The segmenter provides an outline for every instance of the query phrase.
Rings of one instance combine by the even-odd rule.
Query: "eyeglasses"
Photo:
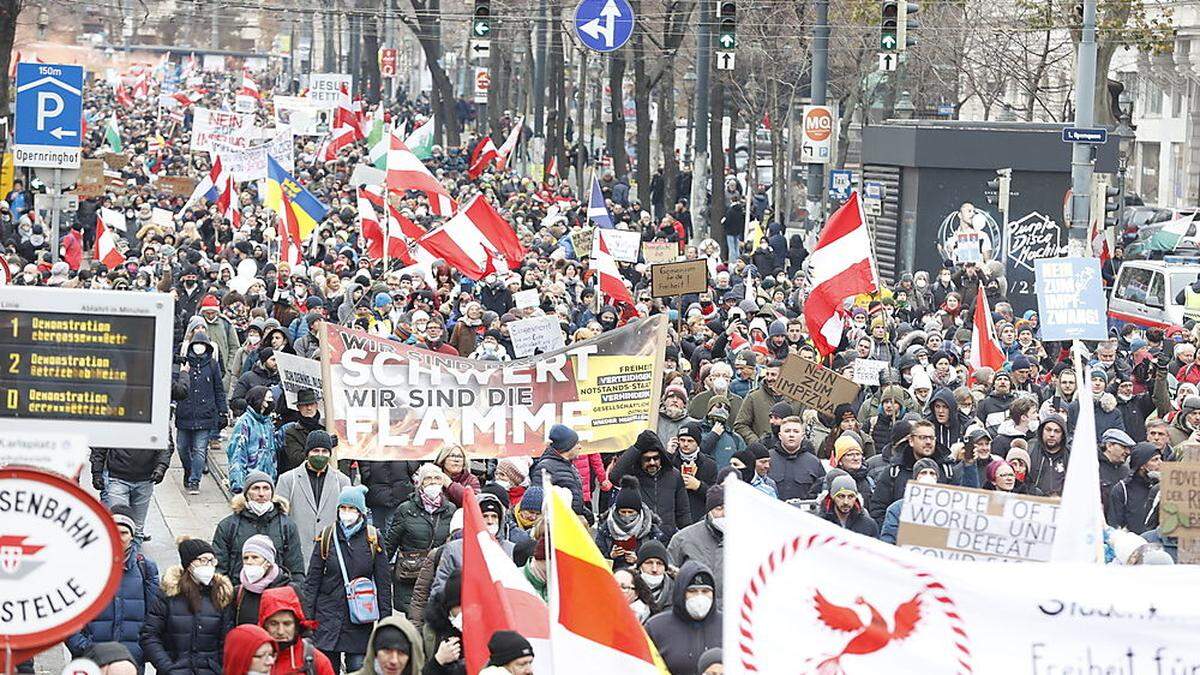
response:
[[[642,460],[646,462],[657,463],[661,463],[661,456],[644,456]]]
[[[214,565],[217,564],[217,560],[215,556],[206,554],[193,559],[198,563],[205,565],[210,564]]]

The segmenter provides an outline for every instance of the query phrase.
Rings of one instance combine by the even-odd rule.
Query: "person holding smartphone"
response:
[[[681,426],[676,436],[675,451],[672,457],[672,462],[681,474],[692,514],[705,513],[705,496],[707,491],[716,481],[718,469],[714,459],[700,452],[700,446],[703,436],[703,425],[697,421],[690,421]]]

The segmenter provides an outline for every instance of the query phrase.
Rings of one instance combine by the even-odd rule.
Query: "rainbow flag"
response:
[[[657,650],[627,603],[612,574],[611,568],[571,508],[569,497],[563,498],[558,489],[547,486],[544,509],[549,537],[548,574],[547,578],[550,609],[551,658],[554,672],[576,675],[612,675],[669,674]]]

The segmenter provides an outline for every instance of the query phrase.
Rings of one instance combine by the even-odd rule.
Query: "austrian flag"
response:
[[[110,270],[117,268],[125,262],[125,258],[117,246],[116,236],[105,224],[102,215],[98,213],[96,220],[95,247],[93,254],[94,259],[98,260]]]
[[[877,276],[871,255],[872,244],[857,192],[852,192],[848,201],[833,214],[820,234],[817,246],[811,255],[810,283],[812,289],[804,307],[805,320],[811,339],[823,357],[836,351],[841,343],[844,326],[844,300],[859,294],[873,292],[878,289]]]

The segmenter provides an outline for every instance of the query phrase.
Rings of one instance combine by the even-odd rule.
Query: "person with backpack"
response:
[[[302,595],[305,616],[313,616],[318,625],[313,640],[314,645],[328,656],[334,666],[347,672],[360,669],[363,665],[373,622],[380,617],[391,615],[393,606],[390,571],[378,529],[367,523],[366,487],[350,486],[342,489],[337,501],[337,522],[323,529],[319,534],[311,557]]]
[[[265,536],[270,540],[273,557],[277,557],[284,572],[298,587],[302,586],[305,568],[299,532],[296,525],[288,515],[290,505],[286,499],[275,494],[274,482],[268,474],[260,471],[251,471],[245,478],[246,490],[230,499],[231,513],[218,523],[213,536],[213,545],[218,561],[218,570],[237,580],[241,575],[245,543],[254,536]]]
[[[311,639],[313,622],[307,620],[297,593],[291,585],[267,589],[263,592],[259,606],[258,624],[270,635],[277,648],[277,657],[269,675],[336,675],[330,659],[314,646]]]

